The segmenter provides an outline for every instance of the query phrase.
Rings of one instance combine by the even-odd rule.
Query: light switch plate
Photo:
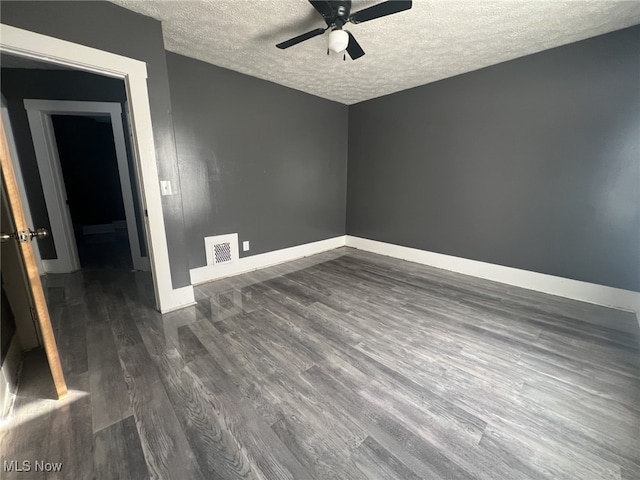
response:
[[[250,249],[250,245],[249,241],[243,241],[242,247],[243,245],[243,251],[249,251]]]

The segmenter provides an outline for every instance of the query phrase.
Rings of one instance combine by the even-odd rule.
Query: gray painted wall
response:
[[[159,175],[163,179],[170,180],[174,186],[175,195],[162,197],[162,205],[167,235],[172,281],[175,288],[190,284],[188,269],[187,248],[183,218],[180,185],[171,111],[171,102],[164,47],[160,22],[124,9],[108,2],[78,1],[33,2],[29,1],[4,1],[0,2],[0,16],[2,23],[100,49],[143,61],[147,63],[149,97]]]
[[[640,291],[640,94],[638,90],[640,26],[569,45],[347,108],[337,104],[171,54],[165,56],[160,23],[106,2],[0,2],[1,22],[146,61],[148,67],[150,102],[160,176],[173,182],[177,195],[162,198],[174,287],[189,284],[188,269],[204,264],[203,236],[238,231],[241,240],[251,240],[253,254],[338,235],[344,232],[345,153],[348,122],[347,233],[354,235],[504,265],[633,290]],[[176,123],[175,139],[167,62],[170,66]]]
[[[449,79],[352,106],[349,112],[349,155],[347,233],[370,239],[636,291],[640,291],[640,82],[640,26],[631,28],[536,54]]]
[[[338,236],[345,233],[348,107],[337,103],[171,53],[166,53],[172,96],[173,112],[188,241],[189,263],[192,268],[205,265],[204,236],[238,232],[240,241],[250,240],[251,250],[240,255],[251,255]]]

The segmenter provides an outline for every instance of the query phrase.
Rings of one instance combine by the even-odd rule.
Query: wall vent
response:
[[[228,234],[209,237],[205,237],[205,248],[207,265],[219,265],[231,263],[238,260],[238,236],[236,232],[235,234]]]

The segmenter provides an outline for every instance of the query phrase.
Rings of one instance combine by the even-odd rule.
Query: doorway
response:
[[[127,240],[131,267],[137,270],[150,270],[143,233],[140,197],[135,176],[135,164],[129,161],[124,134],[121,104],[113,102],[92,102],[37,100],[24,100],[51,225],[52,234],[57,258],[42,261],[46,273],[68,273],[80,269],[82,265],[79,253],[83,254],[85,263],[93,263],[106,255],[115,254],[114,262],[119,263],[120,252],[112,248],[119,238]]]
[[[120,182],[110,118],[106,116],[90,116],[52,115],[52,122],[66,193],[81,268],[93,268],[108,267],[126,270],[133,269],[124,204]]]
[[[46,61],[54,64],[123,79],[125,83],[131,114],[132,143],[136,158],[136,169],[139,174],[142,198],[145,214],[144,219],[157,309],[164,313],[195,304],[193,288],[191,285],[174,289],[172,284],[166,233],[164,223],[163,212],[150,111],[147,84],[147,70],[144,62],[86,46],[6,25],[0,23],[0,51],[15,55],[20,57]]]

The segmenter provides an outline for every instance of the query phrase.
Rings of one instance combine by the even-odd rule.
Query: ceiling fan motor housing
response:
[[[351,14],[351,0],[307,0],[323,18],[327,26],[326,28],[318,28],[275,45],[282,50],[302,42],[323,34],[326,30],[331,29],[329,36],[329,50],[338,53],[345,50],[353,60],[362,57],[365,53],[354,37],[352,33],[342,30],[343,26],[349,22],[355,24],[369,21],[410,9],[412,5],[412,0],[391,0],[380,3]]]
[[[344,24],[348,18],[350,13],[351,1],[338,1],[335,9],[336,13],[336,19],[343,19]]]
[[[332,0],[327,1],[330,7],[323,15],[325,21],[329,27],[333,27],[339,29],[341,29],[343,25],[347,23],[349,19],[351,7],[351,0]]]

